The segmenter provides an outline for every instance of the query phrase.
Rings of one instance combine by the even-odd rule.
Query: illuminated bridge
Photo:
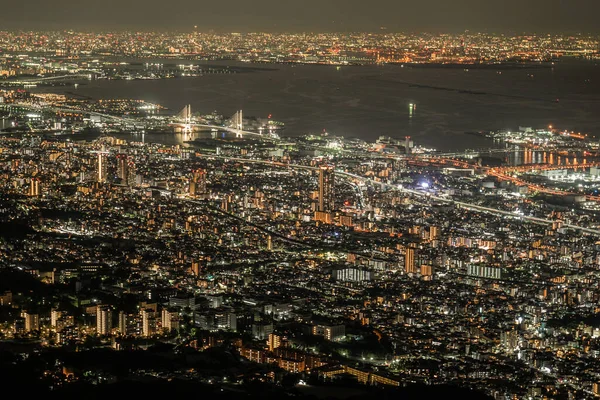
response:
[[[84,79],[91,80],[95,76],[91,73],[78,73],[76,74],[68,74],[56,76],[43,77],[39,77],[27,79],[17,80],[9,80],[2,82],[2,85],[13,86],[32,85],[55,81],[66,81],[76,79]]]
[[[224,131],[234,134],[236,138],[250,137],[253,138],[259,138],[263,140],[270,140],[275,141],[280,139],[276,136],[264,133],[249,131],[243,129],[243,111],[239,110],[233,115],[231,116],[229,126],[225,126],[215,125],[194,121],[192,117],[191,106],[187,104],[175,117],[175,121],[169,125],[180,128],[183,133],[191,133],[195,128],[208,129],[213,130],[213,137],[215,137],[218,131]]]

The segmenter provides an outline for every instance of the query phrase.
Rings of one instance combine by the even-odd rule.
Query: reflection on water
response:
[[[271,113],[274,119],[287,124],[282,136],[295,136],[326,131],[331,134],[365,139],[372,142],[382,135],[398,138],[409,136],[418,144],[444,151],[492,147],[491,139],[465,133],[516,128],[520,126],[543,127],[551,123],[558,127],[593,134],[600,131],[600,121],[597,117],[597,105],[600,100],[600,66],[591,63],[561,62],[554,67],[537,70],[533,80],[528,71],[520,69],[505,70],[501,75],[492,69],[471,70],[467,73],[460,69],[377,66],[349,67],[271,65],[269,70],[235,74],[215,74],[192,78],[140,81],[91,81],[77,87],[41,87],[34,90],[40,92],[56,92],[93,99],[125,98],[141,99],[168,107],[171,113],[175,113],[189,103],[194,114],[208,114],[214,111],[229,117],[242,108],[247,116],[265,117]],[[168,144],[181,144],[184,140],[179,136],[163,135],[156,140]]]
[[[585,164],[592,162],[598,161],[597,155],[585,155],[581,152],[575,152],[567,154],[560,154],[556,152],[528,149],[514,146],[501,153],[489,153],[484,155],[501,160],[505,164],[516,166],[517,165],[540,164],[547,164],[561,166]]]
[[[211,132],[205,131],[200,132],[182,133],[111,133],[107,136],[111,136],[131,142],[156,143],[171,146],[179,145],[182,146],[194,146],[193,141],[197,139],[205,139],[209,138],[224,139],[230,139],[234,137],[233,134],[225,132],[218,132],[217,136],[213,137]],[[90,141],[98,138],[102,134],[94,133],[84,133],[86,134],[81,134],[65,136],[62,138],[68,138],[74,141],[79,141],[81,140]]]

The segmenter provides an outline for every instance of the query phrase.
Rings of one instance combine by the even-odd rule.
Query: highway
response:
[[[220,131],[224,131],[229,132],[242,137],[249,136],[255,138],[259,138],[262,140],[268,140],[276,142],[281,139],[267,134],[263,134],[256,132],[242,130],[223,126],[206,124],[194,123],[172,123],[168,125],[183,127],[190,127],[188,128],[196,127],[208,129],[214,129]]]
[[[58,80],[67,80],[77,78],[91,79],[92,74],[89,73],[85,74],[71,74],[56,76],[44,77],[40,77],[22,80],[7,80],[2,83],[2,85],[17,86],[21,85],[36,84],[41,83]]]

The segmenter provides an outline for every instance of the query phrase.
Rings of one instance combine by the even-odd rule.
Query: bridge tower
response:
[[[183,129],[183,133],[191,133],[192,131],[191,118],[192,115],[191,110],[191,105],[187,104],[176,116],[176,117],[182,120],[184,125],[182,129]]]
[[[242,138],[243,124],[243,112],[242,110],[238,110],[230,119],[230,124],[232,128],[236,130],[236,138]]]
[[[187,104],[176,116],[176,117],[182,119],[184,123],[189,124],[191,123],[191,105]]]

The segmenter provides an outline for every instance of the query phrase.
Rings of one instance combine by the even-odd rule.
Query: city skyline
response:
[[[123,397],[123,392],[151,398],[198,395],[208,399],[427,398],[564,400],[600,398],[600,62],[600,34],[594,20],[600,5],[584,0],[509,0],[493,3],[471,0],[280,2],[269,0],[200,4],[190,0],[156,1],[34,0],[6,7],[0,43],[0,380],[31,397]],[[502,33],[515,29],[535,34]]]
[[[35,0],[30,2],[12,5],[4,10],[4,29],[35,29],[118,30],[184,31],[191,30],[196,26],[199,31],[282,32],[318,31],[322,32],[379,31],[383,29],[394,32],[412,31],[453,32],[471,30],[491,32],[599,32],[594,16],[600,12],[600,4],[587,0],[564,1],[560,0],[543,1],[539,0],[520,1],[510,0],[503,2],[501,8],[497,4],[470,0],[460,0],[449,2],[438,0],[427,0],[419,2],[379,0],[367,3],[355,0],[345,1],[334,0],[326,3],[310,0],[300,3],[282,3],[271,0],[260,0],[249,3],[238,0],[224,3],[199,4],[188,0],[178,0],[169,4],[169,14],[165,18],[165,6],[156,0],[121,2],[110,0],[103,2],[63,0],[52,3]]]

